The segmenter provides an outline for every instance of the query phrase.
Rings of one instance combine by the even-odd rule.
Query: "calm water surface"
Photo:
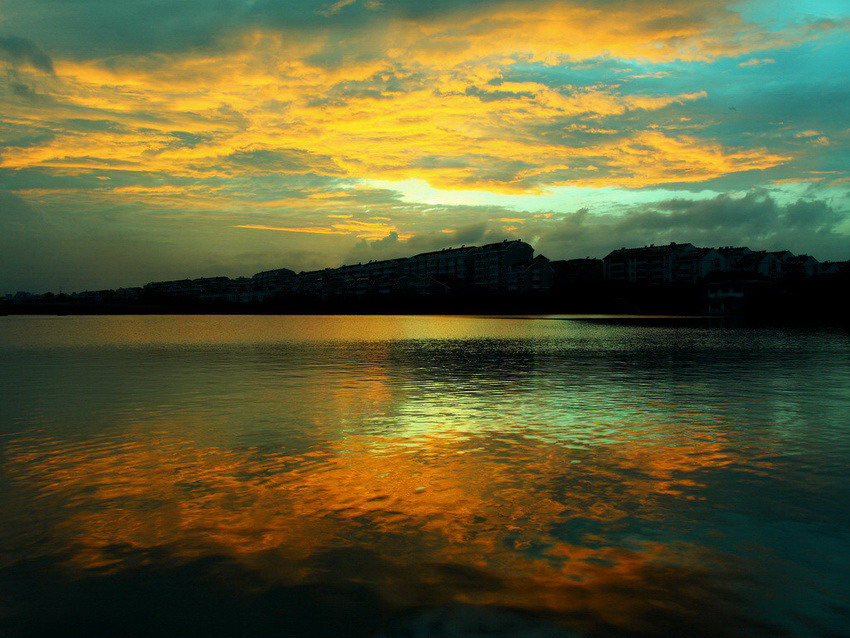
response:
[[[437,317],[2,317],[0,327],[0,636],[642,636],[850,636],[850,335],[837,331],[792,331],[591,320]]]

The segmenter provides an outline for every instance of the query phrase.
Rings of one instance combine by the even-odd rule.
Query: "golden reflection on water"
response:
[[[334,315],[323,316],[307,315],[272,316],[257,315],[237,316],[214,316],[177,315],[145,316],[120,315],[116,316],[75,316],[10,318],[0,332],[0,347],[74,347],[108,345],[133,346],[163,344],[193,345],[216,344],[262,344],[297,341],[350,341],[500,337],[513,338],[547,332],[551,327],[538,322],[516,318],[375,315],[356,316]]]
[[[565,541],[555,529],[574,520],[606,527],[633,516],[650,521],[663,519],[663,497],[674,498],[698,484],[689,474],[736,461],[720,442],[693,442],[677,446],[649,442],[624,449],[597,449],[591,458],[527,432],[477,432],[458,427],[436,436],[352,436],[328,442],[298,455],[219,448],[165,436],[145,441],[133,436],[104,440],[100,444],[74,447],[44,438],[17,443],[8,451],[6,468],[15,481],[28,487],[32,508],[62,509],[66,515],[55,531],[53,552],[69,555],[68,569],[109,571],[123,568],[113,549],[137,551],[164,547],[178,561],[206,555],[226,555],[240,561],[270,582],[297,582],[317,576],[315,557],[332,550],[367,549],[392,567],[377,571],[362,565],[344,577],[366,581],[388,602],[401,607],[452,602],[534,609],[565,617],[588,614],[609,625],[636,626],[654,600],[634,593],[664,586],[664,579],[676,582],[720,559],[691,544],[634,540],[628,547],[592,531]],[[350,397],[333,394],[351,408]]]
[[[304,342],[287,337],[305,318],[247,318],[218,318],[108,318],[100,336],[83,320],[74,338],[57,332],[52,349],[18,344],[16,367],[4,373],[19,386],[4,394],[16,428],[3,433],[0,496],[8,497],[0,531],[0,568],[37,556],[58,560],[74,582],[130,572],[144,561],[184,565],[209,557],[225,557],[251,575],[250,587],[344,582],[362,585],[395,610],[456,603],[527,610],[589,632],[612,629],[665,636],[658,614],[692,616],[700,627],[741,615],[728,596],[738,587],[740,547],[704,542],[710,533],[698,518],[720,497],[732,510],[732,530],[757,504],[760,479],[774,476],[774,501],[786,497],[789,447],[801,441],[826,449],[816,414],[840,418],[842,402],[834,396],[815,414],[806,376],[786,371],[823,368],[805,341],[791,367],[783,357],[724,360],[699,330],[684,334],[506,319],[442,318],[325,318],[313,320]],[[822,395],[848,378],[845,369],[834,365],[833,383],[817,382]],[[657,346],[662,338],[683,339],[673,350]],[[744,498],[735,490],[745,476],[753,479]],[[31,342],[45,329],[40,319]],[[459,339],[428,337],[433,331]],[[818,479],[834,487],[834,475]],[[784,426],[775,427],[781,406]]]

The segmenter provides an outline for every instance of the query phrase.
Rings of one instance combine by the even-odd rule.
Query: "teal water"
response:
[[[850,337],[841,331],[731,328],[700,323],[587,318],[122,316],[118,317],[1,317],[0,333],[0,636],[828,636],[850,636]]]

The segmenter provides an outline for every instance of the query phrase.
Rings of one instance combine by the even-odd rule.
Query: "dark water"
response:
[[[849,636],[850,622],[850,339],[847,333],[569,320],[412,317],[5,317],[0,326],[0,636]]]

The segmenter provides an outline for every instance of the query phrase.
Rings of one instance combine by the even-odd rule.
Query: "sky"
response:
[[[304,270],[406,255],[449,246],[521,238],[551,259],[602,256],[615,248],[673,241],[790,250],[826,260],[850,259],[850,6],[843,0],[678,0],[135,0],[0,0],[0,292],[78,290],[140,285],[153,280],[220,275],[238,276],[281,267]]]

